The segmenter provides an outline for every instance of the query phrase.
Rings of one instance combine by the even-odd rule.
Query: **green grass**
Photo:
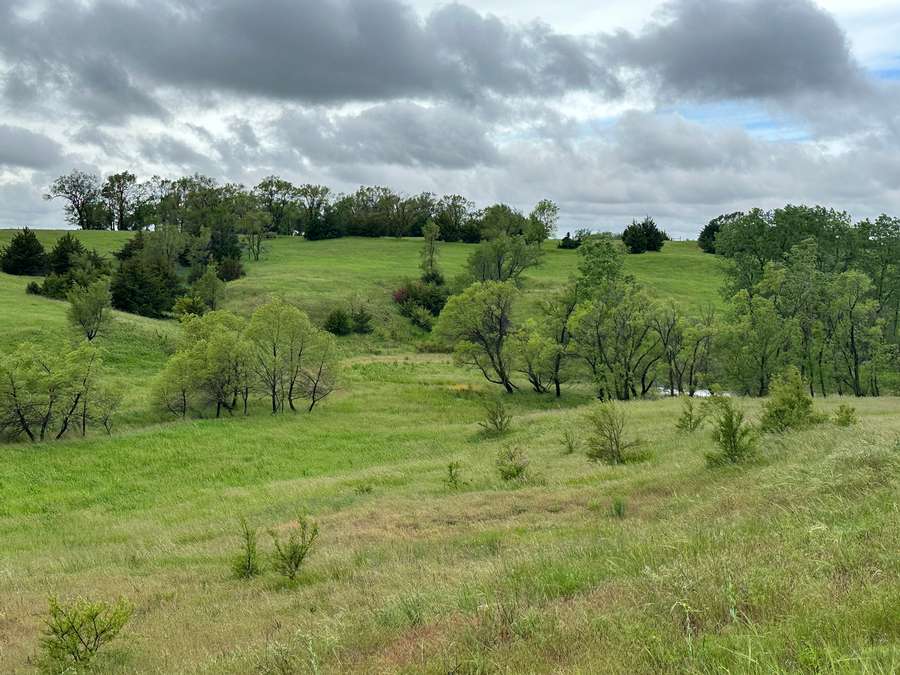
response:
[[[681,407],[673,400],[632,402],[625,406],[631,431],[642,438],[641,460],[612,468],[588,462],[583,453],[590,393],[573,386],[561,400],[524,393],[506,399],[515,419],[507,437],[491,438],[480,432],[481,401],[496,390],[443,355],[414,354],[412,345],[380,335],[347,341],[342,389],[311,413],[168,423],[148,412],[147,384],[163,362],[177,325],[121,316],[106,345],[136,419],[108,437],[0,447],[0,673],[34,673],[47,595],[130,598],[137,610],[123,634],[96,663],[96,673],[198,673],[697,672],[896,672],[900,667],[900,427],[900,398],[853,400],[862,421],[848,430],[826,424],[783,436],[763,437],[757,460],[741,467],[708,469],[703,455],[713,448],[708,429],[688,435],[673,428]],[[229,306],[246,313],[268,293],[281,293],[307,307],[321,308],[359,291],[389,309],[389,292],[402,276],[416,274],[417,242],[356,239],[322,242],[279,239],[244,279],[229,286]],[[715,261],[680,243],[669,243],[661,254],[627,258],[630,271],[661,293],[692,306],[718,301]],[[0,338],[5,348],[24,338],[67,340],[63,303],[24,295],[22,278],[0,277]],[[286,583],[270,569],[268,527],[287,527],[303,511],[320,521],[321,537],[296,583]],[[264,574],[247,582],[230,575],[242,516],[260,529]],[[550,289],[574,271],[575,254],[548,250],[548,261],[525,282],[527,298]],[[531,459],[528,482],[508,484],[499,479],[493,463],[498,450],[519,444]],[[462,268],[469,247],[448,244],[441,254],[448,275]],[[454,491],[444,485],[448,462],[460,461],[464,486]],[[567,455],[562,442],[566,429],[575,432],[582,448]],[[830,398],[815,405],[829,413],[842,401]],[[757,401],[742,401],[752,418],[760,414]],[[621,519],[612,513],[617,499],[625,506]]]

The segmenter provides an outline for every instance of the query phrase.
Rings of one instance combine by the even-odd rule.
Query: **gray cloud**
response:
[[[544,195],[562,203],[564,226],[618,227],[649,212],[675,232],[694,233],[701,223],[722,211],[800,201],[831,203],[865,217],[881,210],[899,210],[900,86],[870,81],[854,60],[842,29],[831,16],[807,0],[672,0],[642,31],[614,33],[598,24],[583,35],[565,35],[540,22],[518,24],[453,3],[420,15],[402,0],[270,0],[263,8],[240,0],[168,0],[161,2],[41,0],[44,11],[25,14],[0,0],[0,101],[8,127],[0,127],[0,224],[59,223],[59,204],[42,204],[38,195],[62,161],[98,163],[105,172],[129,167],[140,175],[203,172],[222,180],[251,183],[273,172],[295,181],[325,182],[338,191],[376,182],[410,194],[422,190],[465,193],[483,205],[501,199],[526,209]],[[665,111],[697,103],[768,111],[775,132],[782,123],[802,132],[801,142],[746,132],[737,117],[703,125]],[[618,112],[626,102],[641,101],[644,111]],[[64,146],[25,127],[67,140]]]
[[[599,61],[585,40],[555,33],[549,26],[535,23],[520,28],[459,5],[442,6],[423,21],[409,6],[397,0],[273,0],[263,8],[238,0],[191,2],[184,0],[147,4],[101,0],[82,4],[51,0],[38,19],[21,17],[8,8],[0,24],[0,54],[10,70],[7,96],[24,90],[22,84],[65,91],[74,105],[94,115],[163,115],[163,107],[146,92],[158,87],[177,87],[186,95],[225,91],[307,103],[386,100],[411,97],[476,99],[483,96],[552,96],[575,90],[621,94],[617,81]]]
[[[488,136],[490,128],[465,112],[446,106],[427,107],[411,103],[397,102],[374,106],[359,113],[330,117],[319,112],[295,111],[285,114],[277,124],[277,133],[288,145],[312,162],[367,163],[392,164],[406,166],[459,169],[495,163],[498,159],[497,149]]]
[[[0,124],[0,166],[16,168],[45,169],[56,165],[62,160],[62,148],[59,143],[44,135],[20,127]]]
[[[665,5],[660,20],[652,23],[639,35],[621,31],[605,40],[604,50],[609,61],[637,71],[651,80],[665,96],[676,99],[687,97],[703,100],[791,98],[808,92],[825,93],[841,96],[858,94],[869,89],[861,70],[851,55],[845,34],[832,17],[809,0],[673,0]]]

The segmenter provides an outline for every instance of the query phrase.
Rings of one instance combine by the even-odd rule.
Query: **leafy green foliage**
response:
[[[125,599],[119,599],[113,604],[100,601],[90,601],[80,597],[68,603],[62,603],[55,597],[51,596],[49,600],[49,615],[41,642],[43,649],[51,664],[62,668],[83,666],[89,663],[103,647],[116,638],[132,616],[133,608]]]
[[[86,432],[89,422],[99,420],[107,426],[109,416],[106,408],[114,405],[115,399],[106,395],[101,378],[102,361],[96,348],[87,341],[72,349],[49,348],[26,342],[20,344],[13,353],[0,360],[0,432],[15,438],[24,437],[33,442],[61,438],[74,428],[80,428],[83,436]]]
[[[502,386],[511,394],[516,388],[511,381],[512,358],[509,339],[512,334],[511,308],[518,294],[514,285],[509,282],[490,281],[471,285],[460,294],[450,298],[440,317],[436,329],[438,337],[453,345],[458,362],[478,368],[488,381]]]
[[[528,243],[523,235],[510,235],[504,232],[492,239],[482,242],[470,256],[467,263],[469,272],[475,281],[513,282],[518,283],[521,276],[526,270],[540,264],[543,256],[541,249]]]
[[[791,430],[803,428],[820,421],[820,416],[813,411],[813,401],[801,377],[799,370],[792,366],[786,369],[773,380],[770,397],[763,403],[763,414],[760,424],[762,430],[777,433],[781,433]]]
[[[298,518],[296,526],[290,528],[289,533],[286,539],[282,538],[276,530],[270,530],[274,548],[273,557],[273,568],[292,582],[296,579],[302,565],[306,559],[318,536],[319,530],[317,523],[303,515]]]
[[[854,426],[859,423],[859,418],[856,409],[852,406],[843,403],[838,406],[834,413],[833,420],[835,425],[841,427],[847,427]]]
[[[94,340],[111,321],[111,298],[108,279],[100,279],[87,286],[76,286],[68,293],[67,298],[69,302],[68,317],[71,324],[77,330],[89,341]]]

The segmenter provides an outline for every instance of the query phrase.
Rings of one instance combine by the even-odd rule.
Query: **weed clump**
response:
[[[567,429],[564,431],[561,442],[563,448],[564,454],[574,454],[578,448],[579,444],[577,436],[573,431]]]
[[[462,478],[462,463],[458,461],[450,461],[447,466],[447,474],[444,481],[447,488],[453,491],[459,490],[468,483]]]
[[[255,528],[251,528],[245,519],[241,517],[240,524],[241,551],[234,561],[233,568],[236,577],[242,579],[248,579],[258,575],[260,572],[260,567],[257,546],[257,532]]]
[[[298,527],[292,528],[287,539],[283,540],[274,529],[269,531],[274,546],[273,559],[273,566],[275,570],[284,576],[290,581],[294,581],[301,567],[317,538],[319,532],[317,522],[301,515],[298,519]]]
[[[845,427],[855,426],[859,421],[856,409],[854,407],[847,404],[840,404],[833,414],[833,422],[836,426]]]
[[[682,404],[682,412],[676,424],[676,428],[681,431],[692,433],[696,431],[702,427],[706,420],[708,413],[706,406],[697,403],[693,397],[684,397]]]
[[[487,434],[498,436],[506,434],[510,428],[512,419],[512,415],[508,412],[504,403],[501,399],[487,401],[483,405],[485,413],[485,419],[478,423]]]
[[[529,460],[524,450],[517,446],[510,446],[499,451],[495,463],[499,474],[504,481],[523,480],[526,476]]]
[[[637,440],[626,440],[625,435],[626,417],[621,405],[611,401],[604,401],[586,416],[592,432],[587,442],[588,448],[586,454],[590,460],[615,465],[626,462],[625,451],[640,444]]]
[[[63,672],[69,672],[71,667],[78,668],[87,664],[93,659],[103,646],[115,639],[130,618],[133,612],[131,604],[121,598],[112,604],[101,601],[91,601],[80,597],[68,603],[62,603],[55,597],[49,597],[49,616],[41,643],[43,649],[51,664],[62,667]]]

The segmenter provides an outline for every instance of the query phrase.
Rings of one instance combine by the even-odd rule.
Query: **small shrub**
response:
[[[579,443],[577,436],[572,430],[564,430],[562,438],[562,445],[565,454],[573,454],[577,450]]]
[[[775,378],[772,384],[770,396],[763,405],[763,416],[761,422],[761,428],[765,431],[777,433],[781,433],[794,429],[804,428],[820,421],[820,417],[813,411],[813,401],[804,384],[797,368],[791,366]]]
[[[227,282],[239,279],[246,274],[241,261],[237,258],[225,258],[218,263],[217,270],[217,275],[220,280]]]
[[[838,408],[834,411],[833,421],[836,426],[843,427],[849,427],[858,424],[859,420],[856,409],[854,407],[847,404],[840,404]]]
[[[697,403],[693,397],[685,397],[682,403],[682,412],[676,424],[678,430],[691,433],[698,430],[705,423],[708,412],[705,406]]]
[[[708,465],[713,466],[728,463],[738,463],[750,457],[754,451],[756,437],[753,430],[745,420],[744,413],[736,407],[731,399],[726,397],[716,397],[713,401],[715,412],[713,439],[718,446],[719,452],[707,454]]]
[[[55,597],[50,597],[49,602],[49,615],[41,642],[45,653],[53,663],[60,665],[65,664],[78,666],[87,664],[103,646],[113,640],[120,632],[132,615],[133,608],[126,600],[120,599],[113,604],[79,598],[69,603],[63,604]]]
[[[367,306],[362,301],[356,301],[351,303],[349,316],[353,332],[359,334],[370,334],[373,330],[372,322],[373,317]]]
[[[61,300],[66,298],[68,293],[74,284],[73,279],[69,276],[65,276],[54,273],[51,273],[45,277],[41,287],[41,294],[47,297]]]
[[[436,318],[424,307],[410,303],[409,305],[405,306],[404,315],[417,327],[430,332],[432,329]]]
[[[260,568],[257,547],[257,532],[255,528],[251,528],[245,519],[241,517],[240,522],[241,552],[236,558],[233,565],[233,569],[236,576],[241,579],[248,579],[258,575],[260,572]]]
[[[511,446],[499,450],[495,463],[500,476],[504,481],[521,480],[525,478],[529,461],[525,452],[519,446]]]
[[[189,315],[201,316],[207,312],[207,305],[198,297],[191,295],[185,295],[178,298],[175,303],[172,310],[176,317],[181,318],[185,317]]]
[[[462,463],[458,461],[450,461],[447,467],[447,475],[444,482],[447,488],[454,491],[460,489],[468,483],[462,479]]]
[[[37,295],[41,295],[42,291],[41,286],[38,282],[32,281],[27,284],[26,289],[27,294]]]
[[[640,444],[637,440],[625,440],[626,417],[621,405],[612,401],[604,401],[587,415],[588,424],[592,427],[592,432],[587,442],[588,446],[587,457],[592,461],[600,461],[613,465],[625,463],[625,451]]]
[[[274,529],[269,531],[273,541],[274,548],[273,557],[273,568],[290,581],[294,581],[302,565],[318,536],[318,524],[302,515],[298,520],[298,527],[292,528],[287,540],[282,540]]]
[[[511,424],[512,417],[501,399],[486,401],[483,405],[485,413],[485,419],[479,423],[486,433],[493,435],[503,435],[509,431]]]
[[[342,308],[335,308],[327,316],[323,325],[325,330],[337,336],[345,336],[350,334],[353,330],[351,319],[348,313]]]
[[[625,517],[626,507],[625,501],[621,498],[615,498],[612,503],[611,508],[611,512],[612,516],[616,518],[621,519]]]

